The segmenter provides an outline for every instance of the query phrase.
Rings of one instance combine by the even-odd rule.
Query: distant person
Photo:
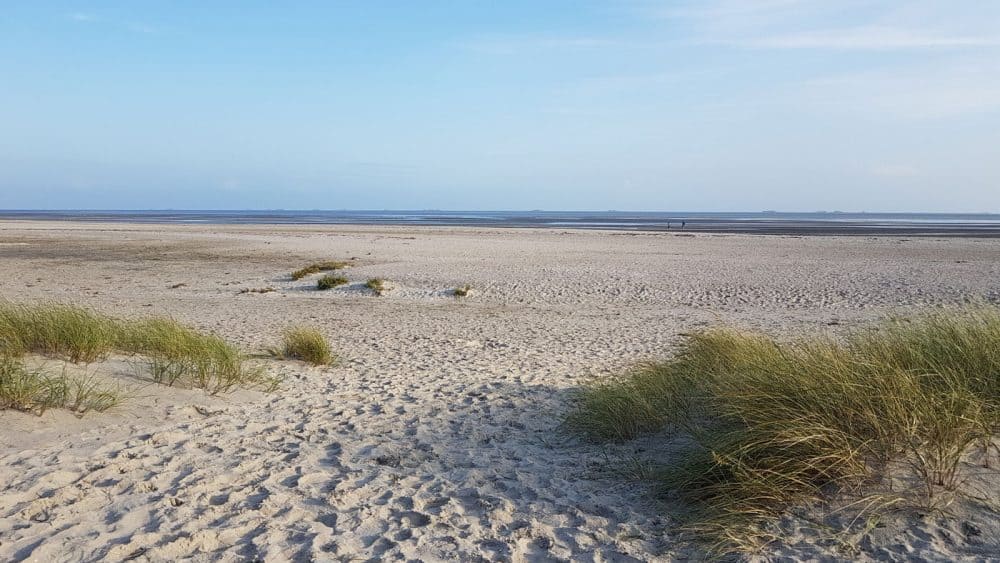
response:
[[[682,221],[681,225],[681,229],[683,230],[686,224],[686,221]]]

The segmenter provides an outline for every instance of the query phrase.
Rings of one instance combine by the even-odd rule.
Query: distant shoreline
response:
[[[474,211],[165,211],[79,211],[19,210],[0,212],[0,220],[27,220],[161,224],[280,225],[369,225],[512,228],[547,228],[658,232],[838,236],[914,236],[1000,238],[1000,214],[856,213],[825,212],[809,213],[767,212],[660,212]]]

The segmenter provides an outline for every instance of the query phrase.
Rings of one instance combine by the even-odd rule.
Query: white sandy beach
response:
[[[133,397],[114,412],[88,415],[0,413],[0,561],[329,561],[374,559],[440,561],[604,561],[669,560],[693,555],[678,539],[660,497],[627,474],[656,440],[613,446],[589,444],[559,426],[577,388],[586,381],[668,353],[681,334],[715,322],[730,323],[783,335],[842,330],[894,312],[975,300],[1000,301],[1000,240],[873,237],[794,237],[543,230],[397,227],[180,226],[9,221],[0,223],[0,298],[13,301],[56,300],[81,304],[115,316],[167,315],[229,339],[251,354],[277,343],[285,326],[310,324],[322,329],[342,361],[334,367],[317,368],[293,361],[259,360],[287,377],[275,394],[245,391],[219,395],[139,384],[126,357],[82,367],[130,386]],[[771,554],[795,559],[986,560],[1000,556],[996,489],[981,501],[956,503],[950,512],[925,518],[908,512],[853,543],[857,551],[845,553],[823,528],[789,522],[790,540]],[[347,286],[321,293],[311,280],[291,281],[289,272],[316,259],[353,260]],[[392,289],[376,298],[360,286],[370,277],[385,277]],[[450,290],[468,283],[474,291],[457,299]],[[265,287],[275,292],[238,294],[241,289]]]

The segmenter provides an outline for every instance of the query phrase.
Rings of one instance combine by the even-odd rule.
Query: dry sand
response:
[[[666,509],[645,484],[625,478],[652,442],[607,446],[587,444],[559,427],[575,390],[586,378],[618,371],[635,361],[667,354],[680,333],[719,321],[786,334],[844,329],[891,312],[970,299],[1000,300],[1000,240],[743,236],[450,228],[179,226],[0,221],[0,298],[19,301],[38,299],[70,301],[123,317],[162,313],[224,336],[252,352],[275,343],[284,326],[307,323],[321,328],[344,360],[334,368],[312,368],[296,362],[267,361],[268,369],[288,375],[281,391],[269,395],[248,391],[222,396],[136,384],[128,358],[117,358],[85,368],[132,385],[132,400],[114,412],[92,416],[0,414],[0,560],[68,561],[425,560],[607,561],[668,560],[692,555],[676,538]],[[799,559],[986,559],[999,556],[997,512],[960,503],[949,514],[902,514],[882,530],[849,541],[858,551],[844,553],[820,526],[789,524],[790,538],[771,555]],[[291,281],[287,273],[315,259],[356,259],[347,287],[315,292],[313,280]],[[367,277],[384,277],[393,289],[376,298],[361,287]],[[454,298],[450,289],[468,283],[475,289],[469,297]],[[272,294],[237,294],[241,289],[271,286]]]

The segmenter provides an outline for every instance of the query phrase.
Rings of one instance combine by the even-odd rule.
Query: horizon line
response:
[[[455,209],[429,208],[225,208],[75,208],[0,208],[0,214],[11,213],[135,213],[160,212],[183,213],[236,213],[245,212],[264,213],[268,212],[289,213],[317,212],[374,213],[396,212],[425,213],[433,212],[442,213],[590,213],[704,214],[715,213],[725,214],[744,213],[767,214],[801,214],[860,215],[864,214],[883,215],[1000,215],[1000,211],[883,211],[861,210],[775,210],[771,209],[755,210],[742,209],[730,210],[645,210],[623,209]]]

